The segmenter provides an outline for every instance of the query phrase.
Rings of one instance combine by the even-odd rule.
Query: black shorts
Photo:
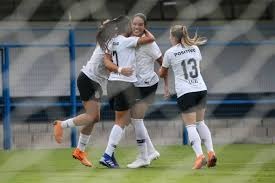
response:
[[[136,90],[133,83],[121,81],[108,81],[107,86],[107,92],[111,108],[116,111],[122,111],[130,109],[134,104],[135,102]]]
[[[136,87],[136,102],[143,101],[144,101],[149,104],[153,103],[154,99],[155,99],[155,95],[158,85],[158,83],[157,83],[153,85],[148,87]]]
[[[96,82],[92,80],[88,77],[82,72],[81,71],[77,79],[77,85],[80,95],[80,97],[82,101],[86,101],[93,100],[98,101],[101,99],[103,91],[102,90],[101,85]]]
[[[177,100],[178,107],[180,108],[181,112],[186,113],[195,112],[196,110],[206,108],[207,94],[207,90],[202,91],[187,93],[179,97]]]

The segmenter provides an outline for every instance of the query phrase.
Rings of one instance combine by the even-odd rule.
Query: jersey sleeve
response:
[[[162,67],[169,68],[170,64],[169,52],[166,51],[164,55],[162,66]]]
[[[150,44],[150,48],[149,46],[147,51],[151,58],[152,56],[153,60],[156,60],[162,56],[162,55],[161,51],[159,47],[156,43],[157,42],[152,42],[154,43]]]
[[[125,39],[125,43],[126,47],[136,47],[138,42],[139,37],[136,37],[132,36],[134,37],[128,37]]]
[[[197,45],[196,47],[195,45],[195,47],[197,54],[198,57],[201,62],[202,58],[200,50]]]

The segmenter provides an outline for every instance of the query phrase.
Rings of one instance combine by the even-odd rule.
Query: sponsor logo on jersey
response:
[[[186,53],[191,53],[196,52],[194,48],[193,49],[183,50],[179,52],[174,53],[174,55],[175,57]]]
[[[114,47],[115,46],[119,45],[119,42],[113,42]]]

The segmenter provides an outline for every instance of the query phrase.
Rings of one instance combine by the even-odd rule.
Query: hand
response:
[[[123,75],[127,76],[128,77],[132,75],[134,71],[131,67],[124,67],[126,68],[122,68],[121,73]]]
[[[155,38],[153,34],[149,31],[146,29],[145,28],[144,32],[146,36],[150,37],[155,40]]]

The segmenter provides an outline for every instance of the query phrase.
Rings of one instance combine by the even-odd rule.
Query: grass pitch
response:
[[[79,183],[87,182],[102,183],[183,183],[275,183],[275,145],[247,145],[243,144],[235,145],[216,146],[216,152],[218,159],[218,165],[214,168],[206,168],[199,170],[191,170],[194,159],[194,154],[190,146],[161,146],[157,147],[161,155],[160,159],[153,161],[149,168],[127,169],[126,165],[136,158],[137,151],[135,147],[122,147],[118,148],[116,153],[117,159],[121,167],[120,169],[108,169],[101,166],[98,162],[104,149],[102,148],[88,148],[89,158],[94,164],[94,168],[85,167],[76,160],[71,157],[72,149],[36,150],[26,150],[0,151],[0,182],[3,183],[56,183],[60,182],[68,183],[72,182]]]

